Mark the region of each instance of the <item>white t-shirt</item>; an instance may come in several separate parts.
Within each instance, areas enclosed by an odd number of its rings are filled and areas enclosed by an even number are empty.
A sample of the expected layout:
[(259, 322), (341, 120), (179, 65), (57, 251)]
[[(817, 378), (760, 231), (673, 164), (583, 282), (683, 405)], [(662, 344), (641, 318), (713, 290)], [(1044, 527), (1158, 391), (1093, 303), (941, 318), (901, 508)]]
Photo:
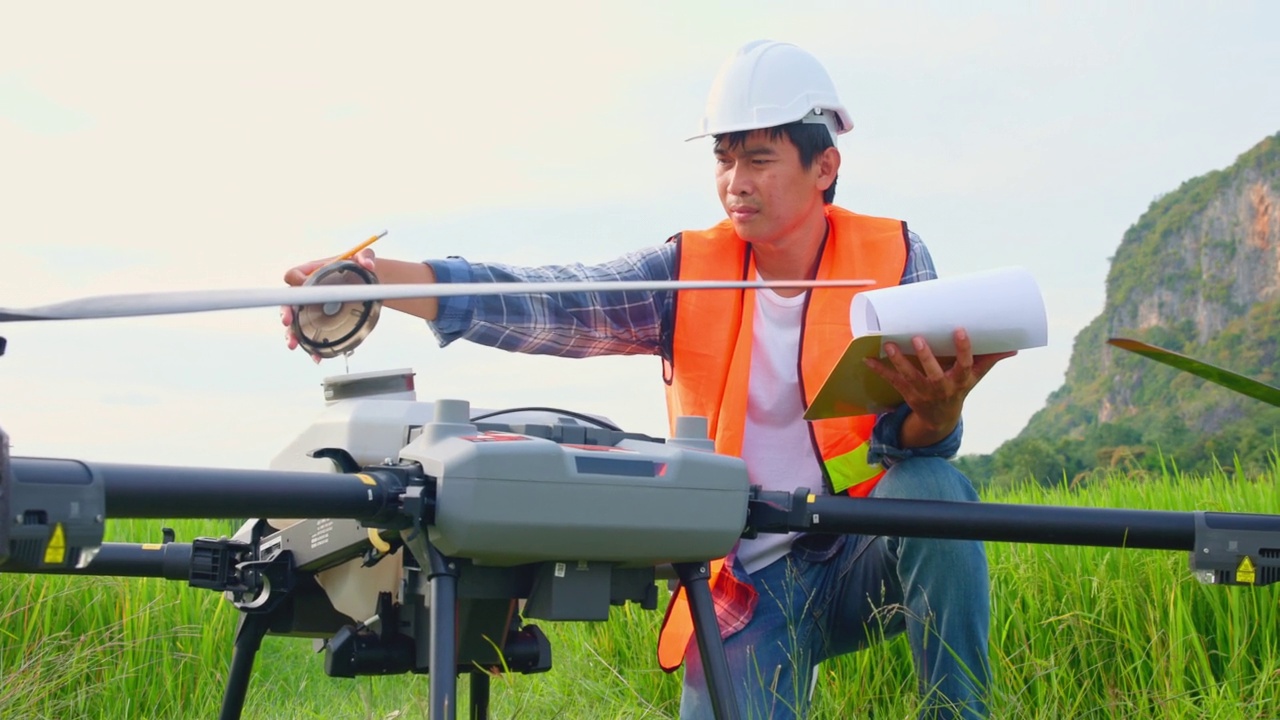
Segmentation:
[[(800, 332), (806, 294), (783, 298), (767, 288), (756, 291), (747, 412), (744, 430), (742, 456), (746, 464), (750, 482), (767, 490), (791, 492), (799, 487), (806, 487), (815, 494), (825, 494), (825, 483), (808, 424), (803, 418), (805, 407), (798, 379)], [(797, 534), (762, 534), (756, 538), (739, 542), (738, 555), (748, 572), (755, 572), (782, 557), (788, 552)]]

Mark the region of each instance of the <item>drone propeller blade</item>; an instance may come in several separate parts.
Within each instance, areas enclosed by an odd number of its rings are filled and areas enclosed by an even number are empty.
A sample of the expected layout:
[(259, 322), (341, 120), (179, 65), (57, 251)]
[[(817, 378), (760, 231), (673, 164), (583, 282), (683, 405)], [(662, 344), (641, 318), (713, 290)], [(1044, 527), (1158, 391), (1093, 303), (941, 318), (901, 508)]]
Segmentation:
[(0, 308), (0, 322), (110, 318), (192, 313), (257, 307), (314, 305), (328, 303), (477, 295), (618, 291), (666, 291), (712, 289), (806, 289), (830, 287), (853, 287), (874, 285), (872, 280), (795, 281), (601, 281), (585, 282), (477, 283), (339, 285), (227, 290), (167, 292), (89, 297), (30, 308)]
[(1280, 389), (1185, 355), (1132, 339), (1122, 338), (1112, 338), (1107, 341), (1110, 345), (1130, 351), (1194, 375), (1242, 394), (1276, 406), (1280, 407)]

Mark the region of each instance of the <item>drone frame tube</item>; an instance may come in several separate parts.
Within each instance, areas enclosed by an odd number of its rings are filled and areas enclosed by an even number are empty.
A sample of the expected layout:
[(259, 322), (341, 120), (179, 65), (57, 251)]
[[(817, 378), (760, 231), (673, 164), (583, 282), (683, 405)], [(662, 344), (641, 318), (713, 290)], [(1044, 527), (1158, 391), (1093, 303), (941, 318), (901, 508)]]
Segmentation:
[(828, 534), (867, 534), (1085, 546), (1194, 551), (1198, 545), (1197, 527), (1203, 521), (1226, 532), (1265, 534), (1280, 539), (1280, 515), (1223, 512), (1138, 510), (1113, 508), (1093, 508), (870, 498), (822, 497), (807, 503), (805, 531)]
[(192, 543), (180, 542), (169, 542), (149, 544), (106, 542), (99, 547), (91, 562), (85, 568), (56, 568), (24, 569), (23, 572), (35, 574), (66, 574), (119, 577), (151, 577), (179, 581), (188, 581), (190, 577), (192, 557)]
[(1028, 543), (1177, 550), (1190, 550), (1194, 547), (1195, 518), (1192, 512), (1044, 506), (875, 498), (817, 497), (807, 505), (805, 531), (813, 533), (886, 535)]
[(10, 469), (19, 489), (21, 485), (76, 485), (74, 478), (95, 475), (102, 480), (106, 495), (105, 504), (107, 518), (206, 519), (260, 517), (326, 517), (365, 520), (389, 520), (397, 517), (402, 483), (371, 475), (376, 472), (349, 474), (268, 470), (216, 469), (194, 467), (96, 463), (59, 459), (12, 457)]

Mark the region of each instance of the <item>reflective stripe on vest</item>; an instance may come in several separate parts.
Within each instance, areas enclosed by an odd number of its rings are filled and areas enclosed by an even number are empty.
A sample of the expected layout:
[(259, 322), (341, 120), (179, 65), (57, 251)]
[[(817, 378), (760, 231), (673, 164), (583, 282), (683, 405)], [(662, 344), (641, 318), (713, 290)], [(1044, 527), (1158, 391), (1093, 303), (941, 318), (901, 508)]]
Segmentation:
[(868, 463), (869, 442), (863, 442), (853, 450), (824, 462), (831, 485), (835, 493), (844, 493), (867, 482), (878, 478), (882, 471), (881, 467)]
[[(677, 294), (671, 361), (666, 369), (668, 410), (672, 433), (677, 416), (687, 415), (705, 416), (718, 453), (740, 456), (745, 422), (754, 302), (754, 291), (720, 290)], [(901, 221), (859, 215), (828, 205), (828, 228), (816, 279), (863, 278), (875, 281), (873, 288), (899, 284), (907, 257), (907, 229)], [(831, 288), (809, 292), (801, 331), (800, 384), (808, 404), (852, 338), (848, 312), (855, 294), (867, 288)], [(866, 496), (884, 471), (866, 462), (874, 416), (820, 420), (809, 424), (830, 492)], [(681, 280), (743, 280), (755, 278), (754, 258), (727, 220), (708, 230), (681, 233), (677, 276)], [(667, 611), (658, 647), (659, 663), (667, 672), (679, 668), (692, 635), (692, 622), (682, 590), (677, 590)], [(713, 588), (730, 570), (716, 560), (710, 580)]]

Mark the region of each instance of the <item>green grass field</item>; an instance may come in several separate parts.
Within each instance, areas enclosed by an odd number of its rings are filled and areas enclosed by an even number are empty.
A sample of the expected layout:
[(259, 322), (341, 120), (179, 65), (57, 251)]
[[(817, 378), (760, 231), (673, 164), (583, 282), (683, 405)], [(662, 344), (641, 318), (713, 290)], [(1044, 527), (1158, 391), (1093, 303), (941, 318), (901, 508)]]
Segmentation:
[[(1002, 718), (1243, 718), (1259, 720), (1280, 718), (1280, 584), (1257, 588), (1204, 586), (1189, 576), (1186, 554), (1175, 552), (989, 543), (993, 593), (992, 658), (996, 684), (992, 715)], [(238, 613), (217, 594), (162, 580), (0, 574), (0, 717), (12, 720), (35, 718), (168, 718), (217, 717)], [(671, 718), (678, 707), (679, 678), (656, 669), (653, 644), (662, 613), (617, 607), (608, 623), (538, 623), (553, 641), (553, 670), (547, 674), (494, 679), (491, 718)], [(329, 678), (308, 640), (268, 637), (259, 655), (245, 708), (245, 718), (426, 718), (427, 677), (409, 675), (349, 680)], [(1028, 488), (983, 499), (994, 502), (1158, 509), (1280, 513), (1280, 469), (1273, 465), (1268, 474), (1246, 481), (1209, 477), (1110, 478), (1081, 491)], [(909, 718), (914, 715), (915, 681), (905, 640), (900, 637), (822, 667), (812, 717)], [(109, 540), (138, 542), (158, 540), (160, 522), (113, 522)], [(227, 533), (227, 523), (174, 522), (180, 540)]]

